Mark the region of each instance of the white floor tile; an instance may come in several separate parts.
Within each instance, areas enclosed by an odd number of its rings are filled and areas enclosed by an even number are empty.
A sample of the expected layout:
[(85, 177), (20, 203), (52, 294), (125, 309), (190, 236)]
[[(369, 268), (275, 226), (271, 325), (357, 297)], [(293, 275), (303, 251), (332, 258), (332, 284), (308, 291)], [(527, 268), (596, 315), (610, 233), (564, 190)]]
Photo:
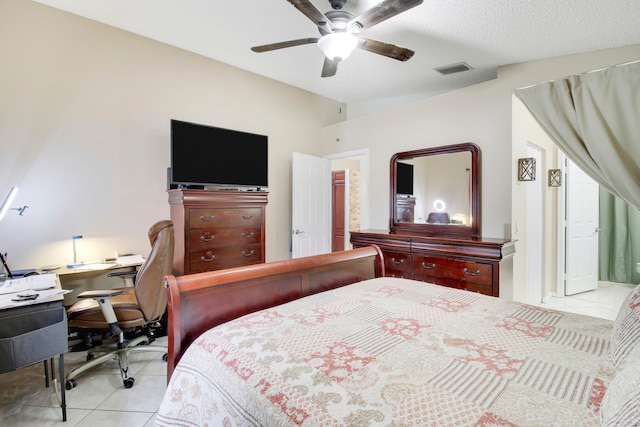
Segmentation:
[(564, 297), (553, 297), (547, 302), (540, 304), (541, 307), (607, 319), (614, 320), (618, 312), (623, 301), (635, 287), (635, 285), (607, 282), (600, 282), (599, 287), (595, 290)]
[(67, 419), (66, 423), (62, 423), (62, 411), (60, 407), (53, 408), (33, 406), (17, 406), (15, 407), (6, 407), (0, 408), (0, 424), (4, 426), (20, 427), (47, 426), (54, 426), (58, 427), (65, 426), (75, 426), (92, 412), (89, 410), (67, 409)]
[(118, 426), (137, 427), (144, 427), (147, 422), (153, 417), (154, 413), (136, 412), (124, 412), (110, 411), (94, 410), (82, 420), (75, 425), (79, 427), (114, 427)]
[(119, 388), (103, 402), (96, 407), (100, 410), (121, 411), (136, 411), (153, 413), (157, 410), (160, 404), (166, 388), (166, 378), (161, 376), (151, 375), (136, 375), (134, 386), (130, 389)]

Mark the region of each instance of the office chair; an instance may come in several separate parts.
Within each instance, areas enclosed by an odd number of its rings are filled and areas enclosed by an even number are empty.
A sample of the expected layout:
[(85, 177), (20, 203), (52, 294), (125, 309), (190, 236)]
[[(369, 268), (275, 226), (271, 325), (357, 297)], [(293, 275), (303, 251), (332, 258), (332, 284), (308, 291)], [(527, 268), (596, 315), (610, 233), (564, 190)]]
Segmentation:
[[(166, 353), (163, 358), (166, 362), (167, 347), (146, 345), (153, 341), (153, 331), (149, 328), (161, 319), (167, 308), (167, 295), (164, 286), (164, 277), (172, 273), (174, 246), (174, 233), (172, 221), (166, 220), (156, 222), (149, 230), (149, 238), (152, 248), (150, 254), (137, 273), (134, 287), (130, 291), (119, 289), (86, 291), (78, 295), (81, 300), (72, 305), (67, 311), (69, 328), (76, 328), (91, 333), (101, 333), (109, 338), (101, 345), (89, 348), (87, 355), (87, 362), (70, 371), (66, 376), (65, 386), (68, 391), (77, 385), (76, 377), (89, 369), (114, 358), (118, 359), (124, 387), (131, 388), (135, 380), (129, 376), (128, 352), (133, 351), (161, 351)], [(95, 353), (104, 353), (96, 358)]]

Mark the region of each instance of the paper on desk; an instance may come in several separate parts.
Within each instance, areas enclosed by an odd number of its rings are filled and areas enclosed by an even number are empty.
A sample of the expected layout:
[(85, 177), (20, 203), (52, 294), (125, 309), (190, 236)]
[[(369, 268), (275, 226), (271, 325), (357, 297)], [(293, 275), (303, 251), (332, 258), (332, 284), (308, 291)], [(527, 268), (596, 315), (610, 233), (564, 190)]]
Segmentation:
[(24, 291), (29, 289), (38, 290), (53, 288), (57, 285), (58, 279), (56, 273), (46, 274), (36, 275), (7, 280), (3, 282), (0, 282), (0, 294), (7, 294)]
[(29, 289), (21, 291), (18, 293), (37, 293), (38, 297), (34, 300), (18, 301), (12, 301), (12, 299), (16, 297), (18, 292), (13, 293), (0, 295), (0, 309), (15, 307), (46, 302), (49, 301), (53, 301), (59, 298), (65, 294), (72, 291), (58, 288), (52, 288), (54, 289), (37, 290)]
[(111, 263), (92, 263), (88, 264), (85, 264), (74, 267), (77, 270), (85, 270), (89, 271), (104, 270), (116, 267), (118, 265)]
[(144, 258), (142, 257), (143, 256), (138, 254), (136, 255), (121, 256), (117, 257), (116, 262), (119, 266), (127, 266), (140, 265), (144, 262)]

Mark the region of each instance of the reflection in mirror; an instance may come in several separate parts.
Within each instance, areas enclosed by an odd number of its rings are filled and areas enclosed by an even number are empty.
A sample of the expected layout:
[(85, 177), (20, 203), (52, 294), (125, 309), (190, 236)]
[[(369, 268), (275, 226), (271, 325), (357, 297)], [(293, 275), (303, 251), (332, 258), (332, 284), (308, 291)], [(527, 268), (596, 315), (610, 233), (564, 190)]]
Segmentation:
[(397, 163), (396, 191), (397, 197), (397, 205), (402, 207), (397, 218), (398, 222), (405, 222), (439, 224), (449, 224), (469, 226), (471, 222), (471, 152), (460, 152), (433, 156), (428, 156), (404, 159)]
[(479, 236), (479, 192), (478, 187), (479, 165), (479, 148), (473, 143), (460, 144), (412, 151), (395, 154), (391, 160), (391, 231), (431, 234), (442, 234), (464, 236)]

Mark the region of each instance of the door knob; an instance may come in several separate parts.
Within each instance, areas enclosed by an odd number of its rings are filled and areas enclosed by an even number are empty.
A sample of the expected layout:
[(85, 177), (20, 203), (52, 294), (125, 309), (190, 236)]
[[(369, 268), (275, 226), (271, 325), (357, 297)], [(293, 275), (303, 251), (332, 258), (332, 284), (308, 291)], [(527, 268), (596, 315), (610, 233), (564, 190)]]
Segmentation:
[(293, 231), (293, 234), (299, 235), (297, 234), (303, 234), (304, 232), (305, 231), (301, 231), (297, 229)]

